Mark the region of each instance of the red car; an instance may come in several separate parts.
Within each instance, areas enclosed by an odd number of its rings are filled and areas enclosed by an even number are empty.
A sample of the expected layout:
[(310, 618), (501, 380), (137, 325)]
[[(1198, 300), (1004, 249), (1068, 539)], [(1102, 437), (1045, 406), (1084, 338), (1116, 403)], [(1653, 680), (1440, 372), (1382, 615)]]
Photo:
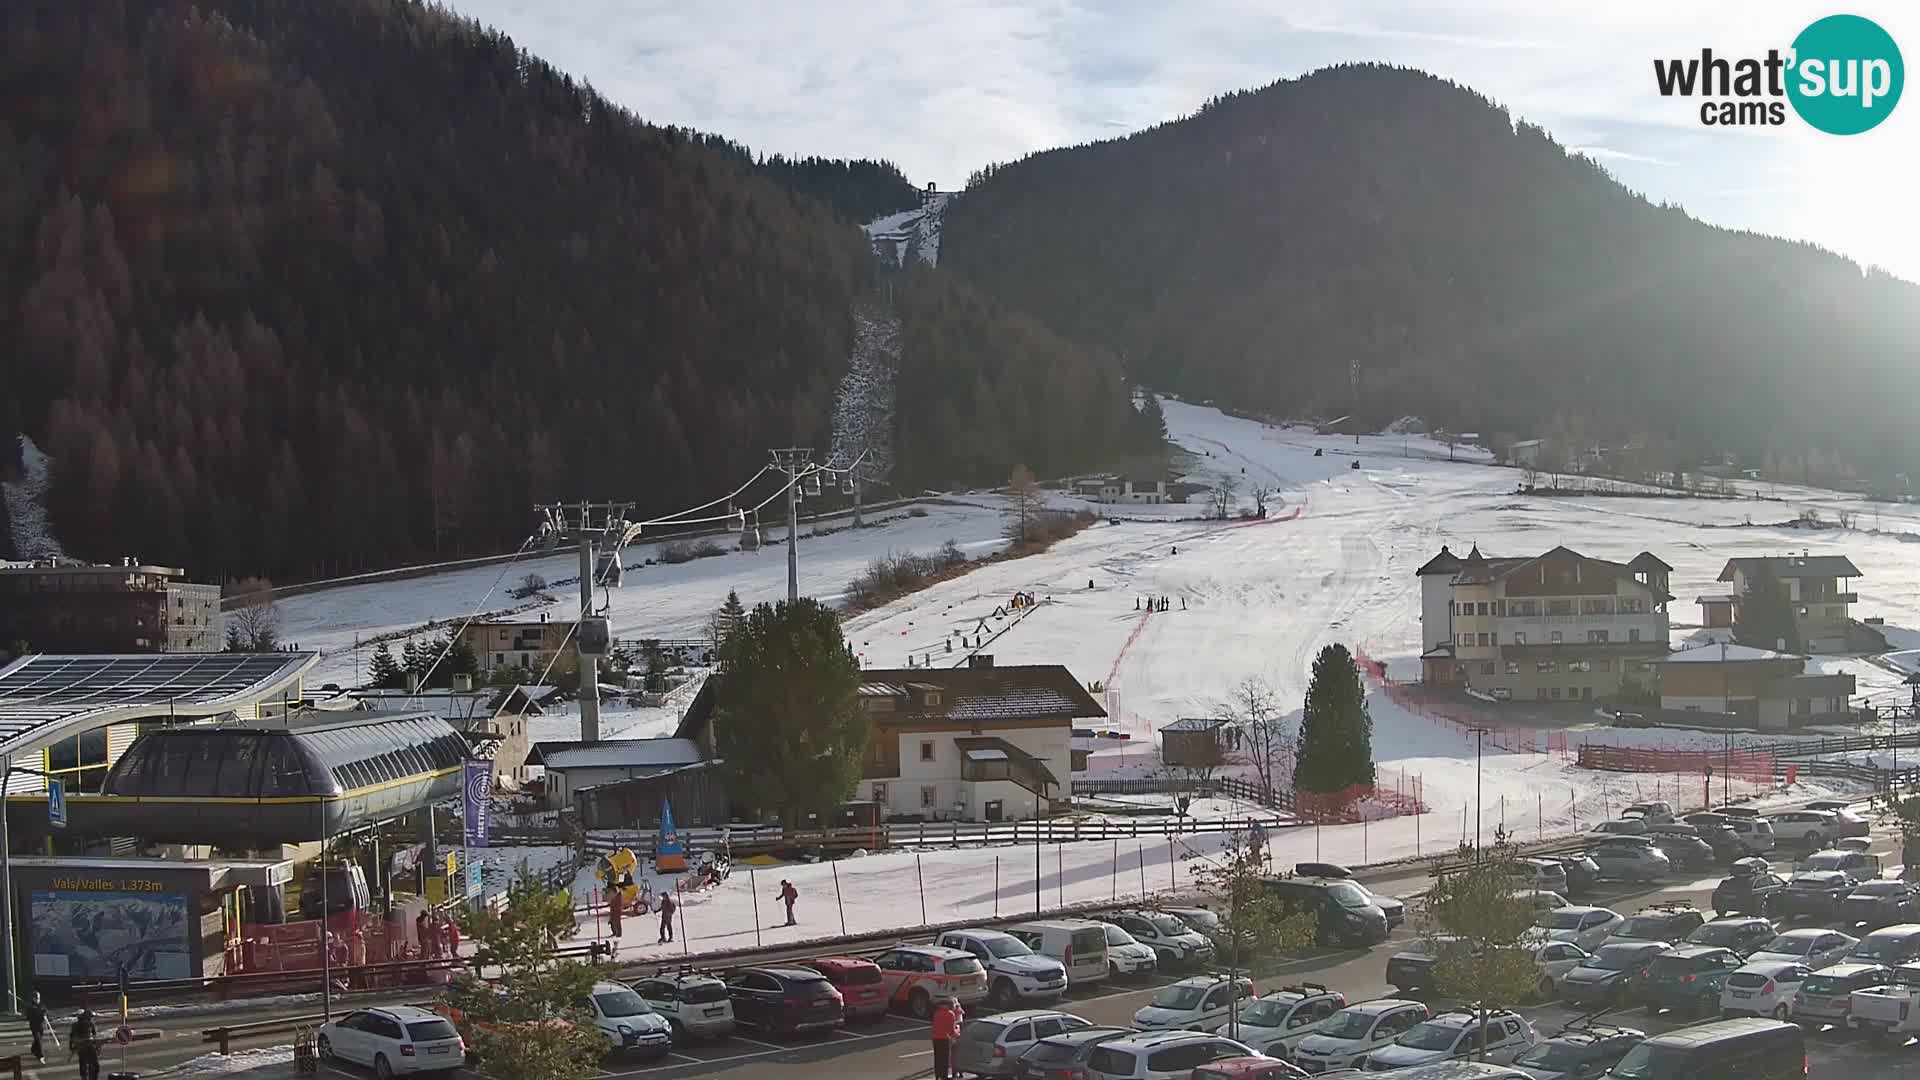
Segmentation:
[(1249, 1056), (1220, 1059), (1196, 1068), (1191, 1075), (1191, 1080), (1300, 1080), (1309, 1076), (1305, 1071), (1283, 1060), (1262, 1056)]
[(878, 966), (871, 961), (859, 958), (837, 956), (805, 960), (804, 965), (826, 977), (840, 991), (845, 1003), (845, 1018), (849, 1021), (883, 1016), (889, 1009), (889, 1000), (886, 985)]

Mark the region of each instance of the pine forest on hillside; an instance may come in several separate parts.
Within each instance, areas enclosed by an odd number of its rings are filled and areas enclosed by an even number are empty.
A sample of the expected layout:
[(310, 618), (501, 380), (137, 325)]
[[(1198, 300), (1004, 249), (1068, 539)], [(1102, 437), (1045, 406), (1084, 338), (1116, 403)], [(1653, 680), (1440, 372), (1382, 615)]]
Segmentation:
[(1047, 152), (980, 172), (947, 210), (942, 265), (1070, 337), (1121, 352), (1137, 380), (1166, 389), (1285, 415), (1357, 413), (1376, 424), (1410, 413), (1463, 430), (1543, 435), (1557, 413), (1596, 437), (1660, 436), (1689, 444), (1677, 459), (1697, 464), (1702, 453), (1833, 452), (1864, 472), (1904, 464), (1915, 447), (1903, 404), (1919, 387), (1908, 347), (1920, 333), (1920, 288), (1807, 245), (1718, 229), (1638, 198), (1599, 167), (1470, 91), (1419, 72), (1357, 64), (1214, 100), (1196, 115), (1120, 139)]

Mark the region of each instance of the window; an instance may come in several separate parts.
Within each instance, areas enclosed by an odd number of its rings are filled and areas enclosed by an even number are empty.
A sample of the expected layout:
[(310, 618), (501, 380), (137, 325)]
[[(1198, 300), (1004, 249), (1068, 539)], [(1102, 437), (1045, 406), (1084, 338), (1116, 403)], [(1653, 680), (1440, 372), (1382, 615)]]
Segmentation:
[(1550, 674), (1557, 671), (1557, 666), (1556, 661), (1549, 659), (1536, 660), (1535, 667), (1536, 674)]
[(1516, 675), (1520, 674), (1520, 664), (1516, 661), (1505, 661), (1505, 674), (1510, 675)]
[(1563, 643), (1563, 632), (1556, 630), (1550, 632), (1550, 644), (1559, 644)]
[(872, 784), (871, 789), (871, 798), (875, 803), (885, 806), (887, 802), (887, 785), (884, 783), (877, 782)]
[(1583, 659), (1576, 659), (1567, 661), (1567, 671), (1571, 673), (1583, 673), (1590, 670), (1590, 661)]
[(1603, 658), (1595, 661), (1595, 670), (1599, 672), (1611, 672), (1612, 668), (1612, 660)]
[(1510, 600), (1508, 604), (1508, 611), (1510, 615), (1517, 617), (1524, 617), (1537, 616), (1540, 612), (1539, 602), (1535, 600)]
[(1538, 687), (1536, 695), (1538, 699), (1544, 700), (1548, 698), (1548, 690), (1544, 687)]
[(1464, 602), (1457, 602), (1454, 606), (1456, 616), (1465, 616), (1470, 614), (1472, 605)]
[(1629, 638), (1629, 642), (1639, 642), (1641, 639), (1640, 629), (1634, 628), (1628, 630)]
[(1489, 605), (1483, 601), (1476, 604), (1476, 615), (1485, 616), (1489, 614)]
[(1646, 609), (1645, 601), (1639, 598), (1624, 597), (1617, 599), (1616, 610), (1622, 614), (1636, 614), (1645, 613)]
[(923, 762), (931, 762), (935, 760), (935, 743), (930, 740), (923, 740), (920, 744), (920, 760)]
[(1589, 615), (1600, 614), (1612, 614), (1613, 606), (1611, 598), (1585, 598), (1582, 604), (1582, 612)]
[(1457, 638), (1456, 644), (1461, 647), (1467, 647), (1471, 646), (1473, 638), (1471, 634), (1461, 633)]
[(1547, 610), (1549, 615), (1569, 615), (1573, 613), (1573, 601), (1569, 599), (1552, 599), (1547, 602)]
[(1550, 698), (1556, 700), (1561, 699), (1561, 689), (1556, 685), (1555, 687), (1550, 688)]
[(1482, 662), (1480, 674), (1487, 676), (1495, 675), (1496, 664), (1492, 662)]
[(941, 696), (939, 691), (930, 690), (925, 693), (924, 698), (924, 704), (929, 707), (935, 707), (941, 705)]
[(1486, 647), (1490, 645), (1489, 634), (1485, 632), (1477, 633), (1477, 645), (1481, 647)]
[(932, 808), (936, 806), (938, 798), (938, 789), (934, 786), (922, 786), (920, 790), (920, 803), (923, 808)]
[(1609, 641), (1610, 631), (1602, 629), (1590, 629), (1587, 634), (1587, 639), (1589, 643), (1606, 643)]
[(1515, 645), (1526, 645), (1526, 636), (1525, 632), (1515, 632), (1513, 636)]

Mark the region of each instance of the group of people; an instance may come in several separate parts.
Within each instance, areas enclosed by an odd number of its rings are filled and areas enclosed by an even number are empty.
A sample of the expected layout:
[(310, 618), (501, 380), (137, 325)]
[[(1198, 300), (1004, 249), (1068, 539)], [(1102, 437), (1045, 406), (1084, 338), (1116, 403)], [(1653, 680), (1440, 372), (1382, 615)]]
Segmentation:
[[(1171, 598), (1164, 596), (1136, 598), (1136, 611), (1144, 610), (1150, 612), (1165, 612), (1170, 610)], [(1182, 596), (1182, 610), (1185, 610), (1187, 606), (1185, 597)]]
[(457, 958), (460, 942), (460, 934), (457, 924), (443, 911), (423, 910), (415, 918), (416, 935), (422, 959)]
[[(99, 1047), (104, 1040), (99, 1033), (92, 1009), (83, 1008), (77, 1015), (68, 1033), (67, 1044), (69, 1059), (78, 1059), (81, 1080), (100, 1080)], [(35, 990), (25, 1011), (31, 1035), (31, 1052), (39, 1063), (46, 1064), (45, 1044), (50, 1038), (57, 1048), (59, 1042), (41, 994)]]

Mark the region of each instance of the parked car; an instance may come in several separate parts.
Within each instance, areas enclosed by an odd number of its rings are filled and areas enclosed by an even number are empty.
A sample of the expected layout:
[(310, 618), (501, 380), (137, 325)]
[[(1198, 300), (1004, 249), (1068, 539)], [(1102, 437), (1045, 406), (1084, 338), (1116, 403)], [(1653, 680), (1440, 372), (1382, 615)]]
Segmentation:
[(1718, 858), (1714, 847), (1699, 836), (1693, 827), (1682, 823), (1650, 826), (1647, 836), (1660, 851), (1666, 855), (1675, 868), (1686, 870), (1704, 870), (1713, 866)]
[(1722, 826), (1728, 823), (1728, 815), (1712, 811), (1700, 811), (1682, 816), (1680, 820), (1698, 826)]
[(1313, 913), (1318, 921), (1318, 937), (1325, 944), (1370, 945), (1386, 940), (1388, 934), (1388, 916), (1353, 882), (1339, 878), (1294, 878), (1266, 878), (1264, 885), (1287, 915)]
[(1920, 920), (1920, 887), (1911, 882), (1896, 880), (1872, 880), (1859, 883), (1841, 902), (1838, 921), (1850, 929), (1863, 928), (1871, 930), (1892, 925)]
[(1107, 944), (1107, 955), (1110, 975), (1116, 978), (1130, 978), (1150, 975), (1158, 969), (1158, 956), (1153, 948), (1137, 941), (1124, 928), (1112, 923), (1103, 923)]
[(1163, 970), (1178, 967), (1201, 967), (1213, 961), (1214, 951), (1211, 941), (1174, 916), (1161, 911), (1118, 911), (1099, 919), (1119, 926), (1137, 941), (1152, 948), (1156, 954), (1159, 967)]
[(592, 1016), (596, 1028), (608, 1041), (611, 1054), (646, 1060), (655, 1060), (665, 1057), (672, 1049), (671, 1028), (665, 1017), (652, 1010), (634, 990), (618, 983), (603, 982), (593, 984), (590, 992), (579, 1005)]
[(986, 970), (974, 956), (960, 950), (938, 946), (901, 944), (875, 957), (875, 964), (880, 969), (891, 1007), (904, 1008), (912, 1015), (923, 1020), (931, 1017), (936, 1000), (951, 995), (964, 1006), (984, 1000), (990, 991)]
[(850, 1021), (874, 1018), (886, 1014), (890, 1005), (883, 975), (876, 964), (862, 958), (834, 956), (808, 960), (803, 965), (820, 973), (830, 981), (841, 994), (844, 1004), (846, 1019)]
[(1192, 1074), (1193, 1080), (1296, 1080), (1307, 1075), (1296, 1067), (1284, 1061), (1268, 1056), (1221, 1059), (1195, 1069)]
[[(1478, 1051), (1482, 1015), (1471, 1011), (1454, 1011), (1436, 1015), (1411, 1029), (1393, 1043), (1368, 1053), (1364, 1067), (1367, 1072), (1382, 1072), (1445, 1061)], [(1538, 1037), (1530, 1022), (1511, 1010), (1493, 1009), (1484, 1013), (1486, 1032), (1484, 1060), (1496, 1064), (1508, 1064), (1533, 1046)]]
[(1749, 963), (1774, 960), (1799, 962), (1815, 970), (1843, 961), (1860, 940), (1836, 931), (1817, 928), (1802, 928), (1784, 932), (1747, 957)]
[(1683, 946), (1653, 959), (1642, 987), (1642, 1003), (1647, 1015), (1656, 1015), (1666, 1008), (1695, 1017), (1718, 1013), (1721, 993), (1728, 977), (1744, 964), (1741, 958), (1729, 949), (1706, 946)]
[(1833, 842), (1831, 846), (1835, 850), (1867, 852), (1871, 851), (1872, 839), (1868, 836), (1845, 836)]
[(1696, 1025), (1648, 1038), (1628, 1051), (1608, 1074), (1626, 1080), (1689, 1080), (1700, 1077), (1737, 1077), (1741, 1080), (1804, 1080), (1809, 1070), (1804, 1034), (1794, 1026), (1770, 1020), (1736, 1019)]
[(1513, 1066), (1533, 1080), (1592, 1080), (1599, 1077), (1646, 1035), (1637, 1029), (1595, 1025), (1564, 1032), (1540, 1041), (1513, 1061)]
[(1656, 941), (1627, 941), (1603, 945), (1585, 960), (1568, 972), (1561, 982), (1560, 990), (1563, 1000), (1576, 1007), (1614, 1006), (1630, 1002), (1638, 995), (1640, 985), (1653, 958), (1668, 951), (1669, 944)]
[(1869, 819), (1853, 810), (1851, 804), (1844, 800), (1817, 800), (1806, 805), (1806, 810), (1830, 812), (1834, 814), (1838, 823), (1840, 837), (1864, 837), (1870, 835), (1871, 825)]
[(1389, 931), (1403, 925), (1405, 921), (1405, 902), (1397, 898), (1376, 892), (1364, 883), (1356, 881), (1352, 883), (1379, 909), (1386, 918)]
[(787, 1036), (836, 1027), (844, 1021), (845, 1003), (839, 992), (825, 976), (812, 969), (796, 965), (741, 968), (732, 971), (726, 981), (736, 1017), (741, 1023), (750, 1024), (761, 1034)]
[(1850, 1026), (1865, 1032), (1871, 1041), (1884, 1046), (1899, 1045), (1920, 1032), (1920, 965), (1909, 964), (1895, 968), (1888, 983), (1857, 989), (1851, 993)]
[[(1058, 999), (1068, 987), (1068, 972), (1060, 961), (1037, 953), (1026, 941), (1014, 933), (983, 929), (963, 929), (942, 932), (935, 941), (937, 945), (966, 952), (980, 962), (987, 974), (990, 1001), (1000, 1009), (1010, 1009), (1022, 1001)], [(1101, 930), (1103, 953), (1101, 958), (1103, 973), (1105, 969), (1104, 934)]]
[(1317, 1030), (1319, 1026), (1346, 1006), (1346, 997), (1319, 984), (1301, 984), (1273, 990), (1262, 996), (1240, 1003), (1230, 1029), (1225, 1020), (1211, 1030), (1244, 1042), (1263, 1054), (1283, 1058), (1291, 1057), (1291, 1049)]
[(1627, 819), (1623, 818), (1599, 822), (1591, 828), (1590, 833), (1599, 836), (1641, 836), (1647, 831), (1647, 823), (1638, 819)]
[(1766, 818), (1755, 815), (1737, 815), (1728, 813), (1726, 817), (1726, 824), (1738, 837), (1745, 852), (1749, 854), (1762, 854), (1772, 850), (1776, 845), (1776, 836), (1771, 824)]
[(1352, 870), (1342, 865), (1316, 861), (1296, 863), (1293, 875), (1300, 877), (1344, 878), (1350, 880), (1353, 876)]
[(1620, 819), (1638, 819), (1649, 825), (1671, 822), (1675, 820), (1674, 808), (1670, 803), (1663, 801), (1651, 801), (1632, 804), (1621, 811)]
[(1808, 855), (1795, 863), (1794, 871), (1840, 871), (1861, 882), (1878, 879), (1883, 873), (1881, 858), (1869, 852), (1834, 849), (1825, 849)]
[(1567, 974), (1576, 967), (1590, 959), (1591, 954), (1576, 944), (1560, 941), (1543, 941), (1532, 946), (1535, 965), (1539, 975), (1536, 989), (1541, 998), (1551, 1000), (1557, 995), (1560, 986)]
[[(1180, 919), (1192, 929), (1204, 935), (1213, 943), (1216, 956), (1231, 956), (1232, 944), (1222, 932), (1223, 925), (1218, 913), (1206, 907), (1164, 906), (1159, 909)], [(1244, 941), (1239, 947), (1243, 955), (1249, 947)]]
[(1571, 906), (1570, 901), (1560, 894), (1544, 890), (1524, 887), (1510, 891), (1509, 895), (1516, 899), (1524, 901), (1539, 911), (1549, 911)]
[(1557, 861), (1544, 858), (1518, 858), (1511, 865), (1511, 873), (1526, 886), (1533, 889), (1565, 895), (1568, 890), (1568, 879), (1566, 868)]
[(1728, 976), (1721, 993), (1720, 1010), (1723, 1017), (1743, 1015), (1766, 1016), (1781, 1020), (1791, 1019), (1793, 996), (1799, 991), (1801, 983), (1812, 972), (1806, 965), (1788, 961), (1764, 961), (1745, 964)]
[(1686, 939), (1687, 944), (1727, 948), (1739, 955), (1745, 956), (1762, 948), (1777, 936), (1777, 930), (1771, 921), (1760, 916), (1735, 916), (1714, 919), (1695, 929)]
[(1194, 1069), (1216, 1060), (1253, 1055), (1250, 1047), (1224, 1037), (1184, 1031), (1135, 1032), (1117, 1039), (1100, 1042), (1088, 1058), (1088, 1080), (1189, 1080)]
[(1670, 904), (1648, 907), (1625, 919), (1616, 931), (1606, 940), (1606, 944), (1636, 941), (1655, 941), (1671, 945), (1682, 941), (1706, 921), (1701, 912), (1686, 904)]
[(1712, 811), (1730, 819), (1735, 818), (1757, 819), (1764, 816), (1761, 811), (1751, 807), (1735, 805), (1724, 805), (1719, 807), (1715, 807)]
[(1920, 924), (1903, 923), (1876, 930), (1863, 937), (1848, 953), (1849, 960), (1880, 964), (1892, 967), (1920, 961)]
[(1235, 1002), (1254, 998), (1254, 984), (1250, 978), (1241, 976), (1230, 979), (1223, 974), (1208, 974), (1189, 977), (1164, 987), (1145, 1005), (1134, 1012), (1133, 1021), (1135, 1027), (1144, 1030), (1184, 1030), (1205, 1032), (1226, 1021)]
[(1716, 915), (1738, 914), (1770, 916), (1774, 909), (1775, 897), (1787, 887), (1787, 880), (1765, 868), (1755, 873), (1752, 868), (1735, 866), (1735, 872), (1720, 882), (1713, 891), (1711, 903)]
[(636, 982), (631, 987), (651, 1009), (667, 1019), (676, 1045), (689, 1040), (722, 1038), (732, 1034), (736, 1026), (736, 1018), (726, 984), (714, 976), (697, 972), (662, 973)]
[(1772, 916), (1782, 919), (1807, 918), (1822, 922), (1837, 918), (1842, 900), (1856, 888), (1856, 880), (1840, 871), (1796, 872), (1784, 888), (1773, 897)]
[(1844, 1027), (1848, 1027), (1852, 1006), (1851, 996), (1854, 991), (1888, 984), (1892, 979), (1892, 968), (1881, 964), (1848, 962), (1833, 965), (1814, 971), (1804, 979), (1792, 1002), (1793, 1021), (1808, 1030), (1816, 1031), (1829, 1024)]
[(1093, 1027), (1092, 1023), (1074, 1014), (1050, 1010), (1016, 1010), (968, 1020), (952, 1048), (952, 1064), (957, 1073), (981, 1076), (1018, 1076), (1021, 1056), (1039, 1040), (1069, 1032)]
[(1810, 848), (1819, 848), (1841, 835), (1839, 821), (1836, 814), (1824, 811), (1801, 810), (1770, 813), (1768, 817), (1776, 837), (1784, 837)]
[(1745, 845), (1738, 834), (1727, 824), (1693, 824), (1688, 827), (1693, 829), (1696, 835), (1709, 844), (1715, 853), (1716, 858), (1723, 861), (1731, 861), (1746, 854)]
[(1087, 1062), (1094, 1049), (1101, 1043), (1133, 1034), (1133, 1029), (1113, 1026), (1094, 1026), (1061, 1033), (1040, 1039), (1020, 1055), (1017, 1076), (1022, 1080), (1088, 1080)]
[(1381, 998), (1350, 1005), (1321, 1024), (1317, 1030), (1293, 1047), (1292, 1061), (1309, 1074), (1352, 1068), (1374, 1049), (1388, 1045), (1414, 1027), (1430, 1018), (1427, 1005), (1403, 999)]
[(1391, 956), (1387, 962), (1385, 977), (1389, 985), (1402, 992), (1424, 991), (1433, 988), (1433, 973), (1440, 960), (1451, 955), (1476, 952), (1473, 943), (1464, 938), (1453, 935), (1437, 935), (1431, 938), (1412, 941)]
[(1567, 876), (1569, 890), (1563, 895), (1574, 896), (1583, 896), (1590, 892), (1599, 881), (1599, 869), (1596, 863), (1583, 853), (1579, 854), (1559, 856), (1554, 860), (1561, 864)]
[(1019, 923), (1007, 928), (1007, 932), (1029, 947), (1032, 952), (1057, 963), (1064, 969), (1067, 982), (1072, 985), (1087, 985), (1105, 980), (1109, 973), (1104, 926), (1096, 920), (1063, 918)]
[(1614, 712), (1611, 723), (1613, 727), (1629, 729), (1638, 729), (1658, 727), (1657, 721), (1649, 719), (1644, 713), (1636, 711), (1621, 710)]
[(1585, 950), (1596, 948), (1611, 935), (1624, 920), (1622, 916), (1608, 908), (1571, 905), (1542, 913), (1538, 922), (1551, 939), (1573, 943)]
[(430, 1073), (445, 1079), (465, 1065), (465, 1044), (450, 1020), (426, 1009), (403, 1005), (378, 1007), (355, 1011), (320, 1026), (316, 1038), (316, 1050), (323, 1061), (339, 1060), (371, 1068), (380, 1080), (402, 1074)]
[(1590, 848), (1586, 854), (1597, 864), (1602, 878), (1650, 882), (1669, 872), (1672, 861), (1645, 836), (1616, 835)]

